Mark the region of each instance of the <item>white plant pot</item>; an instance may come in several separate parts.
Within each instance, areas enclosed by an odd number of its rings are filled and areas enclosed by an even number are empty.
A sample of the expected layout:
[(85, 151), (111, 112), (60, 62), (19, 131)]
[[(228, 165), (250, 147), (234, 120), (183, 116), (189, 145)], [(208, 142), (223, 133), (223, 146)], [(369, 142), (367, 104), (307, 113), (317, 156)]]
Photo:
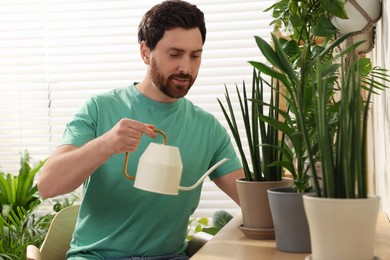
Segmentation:
[(320, 198), (314, 196), (304, 195), (303, 197), (305, 210), (309, 226), (310, 233), (312, 254), (305, 259), (318, 260), (365, 260), (374, 259), (374, 241), (380, 201), (379, 196), (371, 196), (366, 199), (342, 199)]
[(334, 26), (338, 28), (342, 34), (351, 32), (355, 32), (364, 30), (367, 31), (371, 29), (380, 18), (381, 14), (381, 0), (356, 0), (357, 4), (365, 11), (370, 18), (370, 22), (359, 12), (357, 8), (348, 1), (345, 4), (345, 10), (348, 16), (348, 19), (342, 19), (334, 16), (331, 20)]

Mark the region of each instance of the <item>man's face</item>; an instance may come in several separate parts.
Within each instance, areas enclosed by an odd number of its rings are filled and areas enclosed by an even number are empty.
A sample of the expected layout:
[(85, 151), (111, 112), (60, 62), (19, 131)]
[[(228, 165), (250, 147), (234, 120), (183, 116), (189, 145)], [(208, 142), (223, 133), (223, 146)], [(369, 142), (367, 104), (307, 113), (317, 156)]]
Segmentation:
[(202, 47), (202, 40), (199, 28), (186, 30), (181, 28), (175, 28), (165, 32), (163, 37), (158, 43), (155, 48), (150, 54), (150, 77), (157, 88), (167, 96), (171, 98), (180, 98), (186, 95), (193, 84), (197, 76), (201, 61)]

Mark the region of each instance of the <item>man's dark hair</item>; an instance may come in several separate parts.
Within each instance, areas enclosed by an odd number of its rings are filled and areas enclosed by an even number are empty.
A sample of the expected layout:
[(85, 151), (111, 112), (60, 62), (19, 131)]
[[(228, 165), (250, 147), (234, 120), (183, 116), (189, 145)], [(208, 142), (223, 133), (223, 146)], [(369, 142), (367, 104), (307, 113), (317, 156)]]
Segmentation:
[(206, 38), (206, 30), (203, 12), (197, 8), (197, 6), (184, 1), (176, 0), (167, 0), (151, 8), (143, 17), (139, 25), (138, 36), (138, 43), (145, 41), (146, 44), (152, 51), (164, 35), (166, 30), (172, 29), (178, 27), (188, 29), (199, 28), (202, 37), (203, 45)]

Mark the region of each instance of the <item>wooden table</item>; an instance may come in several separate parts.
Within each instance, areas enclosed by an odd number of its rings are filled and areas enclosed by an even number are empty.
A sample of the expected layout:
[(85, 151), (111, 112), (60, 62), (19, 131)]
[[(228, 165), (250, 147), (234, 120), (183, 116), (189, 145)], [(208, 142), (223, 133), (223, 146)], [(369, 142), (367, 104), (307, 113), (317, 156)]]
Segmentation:
[[(190, 260), (225, 260), (229, 259), (240, 260), (262, 259), (271, 260), (273, 259), (278, 260), (303, 260), (309, 254), (305, 253), (288, 253), (277, 250), (275, 240), (256, 240), (246, 238), (242, 232), (237, 228), (242, 222), (242, 217), (240, 213), (230, 221), (223, 229), (219, 231), (217, 235), (198, 251)], [(374, 254), (382, 260), (390, 260), (390, 225), (388, 217), (385, 213), (380, 213), (378, 218), (377, 229), (375, 240), (375, 245)]]

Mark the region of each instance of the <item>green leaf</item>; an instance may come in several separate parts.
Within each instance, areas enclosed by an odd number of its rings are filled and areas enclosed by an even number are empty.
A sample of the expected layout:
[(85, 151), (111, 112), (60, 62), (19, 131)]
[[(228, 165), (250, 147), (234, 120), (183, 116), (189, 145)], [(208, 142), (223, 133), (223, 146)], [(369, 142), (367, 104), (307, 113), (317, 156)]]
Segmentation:
[(233, 217), (231, 214), (224, 210), (218, 210), (220, 211), (216, 211), (213, 215), (213, 219), (212, 217), (213, 222), (213, 226), (219, 229), (222, 229)]
[(333, 15), (338, 17), (342, 19), (348, 19), (347, 13), (346, 13), (344, 5), (345, 5), (345, 0), (319, 0), (320, 3), (323, 8), (328, 12)]
[(202, 229), (202, 233), (203, 232), (210, 234), (214, 236), (215, 235), (219, 232), (220, 229), (215, 227), (205, 227)]
[(204, 217), (201, 218), (196, 221), (201, 224), (206, 226), (206, 224), (207, 226), (209, 221), (208, 218)]
[(260, 120), (263, 120), (274, 127), (275, 128), (281, 131), (291, 138), (294, 133), (295, 133), (295, 129), (294, 129), (290, 127), (285, 123), (269, 117), (267, 116), (258, 116), (262, 119)]
[[(290, 59), (294, 59), (300, 51), (299, 48), (300, 48), (298, 43), (294, 40), (289, 40), (291, 41), (286, 41), (286, 43), (283, 43), (283, 49), (288, 57), (290, 57)], [(280, 39), (280, 42), (282, 42), (282, 39)]]
[(329, 19), (324, 16), (321, 16), (318, 20), (316, 25), (314, 25), (311, 32), (316, 36), (329, 37), (337, 33), (338, 31), (338, 29), (333, 25)]
[(277, 67), (280, 69), (285, 73), (290, 80), (292, 83), (293, 81), (296, 85), (299, 81), (291, 64), (291, 62), (288, 58), (288, 57), (279, 41), (279, 39), (273, 34), (272, 33), (273, 44), (274, 42), (275, 51), (278, 56), (278, 60), (280, 61), (280, 66), (282, 67)]
[(290, 85), (290, 84), (286, 76), (283, 74), (275, 70), (260, 62), (250, 61), (250, 64), (261, 72), (274, 78), (279, 80), (286, 86)]
[(369, 58), (364, 57), (364, 58), (359, 59), (359, 66), (361, 71), (360, 72), (363, 77), (367, 76), (372, 70), (372, 66), (371, 61)]
[(278, 56), (271, 46), (263, 39), (257, 36), (255, 36), (255, 40), (258, 46), (262, 53), (269, 62), (274, 66), (278, 68), (282, 68), (282, 65), (278, 57)]
[(198, 224), (195, 228), (195, 229), (196, 234), (197, 232), (201, 232), (203, 228), (202, 229), (202, 225)]

